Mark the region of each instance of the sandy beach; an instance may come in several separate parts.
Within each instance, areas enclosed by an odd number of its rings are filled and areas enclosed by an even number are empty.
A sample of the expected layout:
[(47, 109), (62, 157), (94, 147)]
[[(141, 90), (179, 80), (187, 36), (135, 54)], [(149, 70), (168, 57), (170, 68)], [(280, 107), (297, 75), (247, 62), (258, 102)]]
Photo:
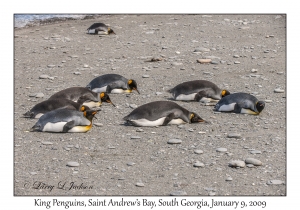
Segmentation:
[[(127, 196), (137, 195), (158, 196), (181, 195), (196, 196), (200, 195), (233, 196), (249, 195), (286, 196), (286, 17), (280, 14), (258, 15), (222, 15), (105, 15), (83, 20), (71, 20), (14, 30), (14, 196), (33, 195), (90, 195), (107, 196), (118, 195)], [(28, 132), (37, 120), (33, 119), (23, 118), (23, 114), (58, 91), (75, 86), (85, 87), (95, 77), (110, 73), (120, 74), (127, 78), (136, 80), (141, 94), (134, 92), (130, 94), (109, 94), (116, 107), (104, 102), (91, 130), (86, 133), (54, 133)], [(213, 112), (213, 106), (205, 106), (197, 102), (175, 101), (181, 106), (196, 113), (212, 124), (187, 124), (179, 126), (173, 125), (158, 127), (137, 127), (124, 125), (123, 117), (127, 115), (136, 107), (152, 101), (163, 100), (170, 100), (171, 95), (166, 91), (180, 83), (197, 79), (208, 80), (232, 92), (244, 92), (249, 93), (266, 102), (265, 109), (258, 116)], [(88, 35), (86, 29), (95, 22), (109, 24), (116, 34), (108, 36)], [(236, 160), (243, 161), (248, 158), (254, 158), (262, 162), (261, 166), (246, 165), (240, 168), (229, 167), (230, 162)], [(200, 58), (212, 59), (211, 63), (203, 64), (196, 62)], [(169, 139), (181, 139), (181, 144), (168, 144)], [(66, 166), (71, 161), (79, 163), (78, 167)], [(144, 62), (152, 58), (163, 58), (157, 62)], [(234, 139), (229, 137), (238, 134)], [(198, 166), (194, 163), (204, 163)]]

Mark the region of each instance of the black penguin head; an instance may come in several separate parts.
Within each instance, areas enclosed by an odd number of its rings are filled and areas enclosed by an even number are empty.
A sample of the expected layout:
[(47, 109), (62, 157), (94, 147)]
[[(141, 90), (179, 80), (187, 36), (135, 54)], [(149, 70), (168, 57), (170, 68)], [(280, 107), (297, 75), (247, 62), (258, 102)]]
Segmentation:
[(116, 35), (114, 31), (110, 28), (108, 28), (108, 34), (112, 34)]
[(96, 116), (94, 115), (98, 112), (95, 110), (86, 110), (88, 111), (84, 111), (83, 114), (91, 123), (92, 121), (92, 119)]
[(103, 92), (100, 93), (100, 98), (101, 102), (105, 102), (110, 103), (114, 106), (115, 106), (111, 101), (109, 95), (107, 93)]
[(256, 104), (256, 109), (257, 109), (259, 113), (263, 110), (265, 106), (265, 102), (263, 101), (258, 101)]
[(222, 90), (221, 95), (221, 97), (224, 97), (231, 94), (230, 93), (228, 90)]
[(200, 116), (193, 112), (191, 113), (190, 114), (190, 122), (193, 123), (205, 122)]
[(87, 106), (83, 105), (82, 104), (79, 111), (83, 112), (91, 109)]
[(131, 90), (135, 90), (140, 94), (137, 88), (137, 84), (135, 80), (130, 79), (129, 81), (128, 79), (128, 85), (130, 89)]

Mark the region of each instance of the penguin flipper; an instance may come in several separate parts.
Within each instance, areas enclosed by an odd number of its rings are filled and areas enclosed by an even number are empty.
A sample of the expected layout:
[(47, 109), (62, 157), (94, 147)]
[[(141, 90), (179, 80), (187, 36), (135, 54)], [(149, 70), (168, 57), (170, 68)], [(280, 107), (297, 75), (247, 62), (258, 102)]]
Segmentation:
[(164, 126), (168, 124), (169, 122), (175, 118), (175, 114), (174, 113), (170, 113), (169, 116), (168, 114), (164, 121), (162, 125)]
[(207, 90), (203, 90), (199, 92), (195, 95), (195, 101), (199, 101), (200, 102), (203, 97), (210, 98), (215, 98), (214, 96), (214, 92), (210, 89), (205, 89)]
[(67, 132), (75, 126), (75, 121), (73, 120), (68, 122), (64, 125), (62, 132), (66, 133)]
[(34, 118), (34, 113), (30, 111), (27, 112), (22, 115), (26, 118)]
[(234, 108), (233, 112), (236, 113), (241, 113), (243, 107), (242, 106), (240, 103), (236, 103), (234, 107)]

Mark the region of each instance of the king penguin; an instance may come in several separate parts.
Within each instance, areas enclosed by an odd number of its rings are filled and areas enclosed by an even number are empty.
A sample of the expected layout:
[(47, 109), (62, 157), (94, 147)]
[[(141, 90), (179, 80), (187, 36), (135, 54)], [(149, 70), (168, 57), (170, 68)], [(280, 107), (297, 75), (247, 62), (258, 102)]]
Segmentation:
[(263, 101), (259, 101), (255, 96), (245, 93), (233, 93), (221, 99), (215, 106), (215, 111), (226, 112), (230, 112), (248, 114), (257, 115), (263, 110), (265, 106), (265, 102)]
[(102, 23), (95, 23), (91, 25), (87, 30), (89, 34), (99, 34), (106, 35), (115, 34), (115, 32), (108, 26)]
[(60, 91), (51, 96), (49, 99), (58, 99), (63, 98), (71, 100), (77, 102), (80, 98), (86, 101), (82, 104), (91, 108), (95, 107), (99, 107), (103, 101), (104, 102), (110, 103), (114, 106), (115, 106), (111, 101), (109, 96), (107, 93), (103, 92), (96, 93), (86, 88), (82, 87), (72, 87)]
[(179, 84), (167, 92), (172, 93), (174, 100), (189, 101), (200, 101), (205, 98), (209, 100), (219, 100), (223, 97), (230, 94), (230, 92), (226, 90), (222, 90), (215, 84), (209, 81), (203, 80), (196, 80), (192, 81), (189, 81)]
[(81, 104), (83, 104), (84, 100), (79, 99), (78, 102), (79, 103), (63, 98), (59, 99), (51, 99), (41, 102), (37, 104), (29, 111), (22, 115), (27, 118), (39, 118), (44, 114), (48, 112), (59, 108), (63, 108), (75, 110), (80, 111), (85, 111), (89, 110), (89, 107)]
[(193, 112), (191, 112), (180, 106), (177, 103), (169, 101), (155, 101), (143, 105), (133, 110), (130, 114), (123, 118), (128, 123), (137, 126), (158, 126), (162, 125), (164, 126), (168, 124), (175, 124), (192, 123), (205, 122), (200, 116)]
[(92, 80), (86, 87), (94, 92), (100, 93), (98, 92), (117, 93), (131, 93), (133, 89), (134, 90), (136, 90), (139, 94), (139, 92), (137, 88), (137, 84), (135, 80), (131, 79), (127, 79), (124, 77), (120, 75), (116, 74), (106, 74), (98, 77)]
[(86, 132), (90, 130), (92, 126), (92, 120), (97, 111), (93, 110), (83, 111), (85, 112), (80, 112), (75, 110), (65, 109), (57, 109), (46, 113), (46, 114), (40, 117), (36, 124), (32, 127), (30, 131), (53, 132), (64, 132), (62, 133), (71, 132)]

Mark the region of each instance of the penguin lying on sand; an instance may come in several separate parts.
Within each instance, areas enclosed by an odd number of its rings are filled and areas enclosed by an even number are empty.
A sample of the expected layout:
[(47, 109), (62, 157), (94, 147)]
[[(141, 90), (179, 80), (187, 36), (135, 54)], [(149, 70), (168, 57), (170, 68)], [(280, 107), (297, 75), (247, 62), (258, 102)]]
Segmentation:
[(106, 74), (98, 77), (92, 80), (86, 87), (94, 92), (120, 93), (131, 93), (133, 89), (134, 90), (135, 90), (139, 93), (138, 89), (137, 88), (137, 84), (135, 80), (131, 79), (127, 79), (124, 77), (120, 75), (116, 74)]
[(168, 92), (172, 93), (172, 95), (175, 100), (190, 101), (201, 101), (201, 99), (206, 98), (215, 100), (219, 100), (223, 97), (230, 94), (230, 92), (226, 90), (221, 90), (218, 86), (213, 83), (209, 81), (203, 80), (193, 80), (195, 81), (190, 81), (179, 84), (173, 88), (168, 91)]
[(123, 118), (125, 120), (130, 124), (137, 126), (158, 126), (162, 125), (173, 124), (192, 123), (205, 122), (200, 116), (193, 112), (191, 112), (180, 106), (177, 103), (169, 101), (154, 101), (156, 102), (151, 102), (143, 105), (133, 110), (130, 114)]
[(91, 108), (100, 106), (102, 102), (104, 102), (111, 103), (114, 107), (115, 105), (111, 102), (110, 98), (107, 93), (103, 92), (99, 93), (96, 93), (86, 88), (82, 87), (72, 87), (60, 91), (51, 96), (49, 99), (58, 99), (63, 98), (68, 99), (73, 101), (78, 102), (79, 98), (85, 99), (86, 101), (82, 104)]
[(85, 100), (85, 99), (80, 98), (78, 101), (78, 103), (64, 98), (60, 98), (62, 99), (50, 99), (37, 104), (29, 111), (24, 114), (23, 115), (28, 118), (39, 118), (44, 114), (48, 112), (59, 108), (63, 108), (75, 110), (80, 111), (85, 111), (89, 110), (89, 107), (82, 105)]
[(245, 93), (235, 93), (227, 96), (221, 99), (215, 106), (215, 111), (225, 112), (229, 112), (240, 113), (257, 115), (263, 110), (265, 106), (265, 102), (263, 101), (258, 101), (258, 99), (252, 95)]
[(108, 26), (102, 23), (95, 23), (91, 25), (87, 30), (89, 34), (98, 34), (102, 35), (100, 34), (106, 35), (115, 34), (115, 32)]
[(30, 131), (54, 132), (86, 132), (91, 129), (92, 125), (92, 120), (97, 111), (91, 110), (80, 112), (75, 110), (71, 110), (62, 108), (61, 109), (57, 109), (49, 112), (40, 117), (36, 124), (32, 127)]

